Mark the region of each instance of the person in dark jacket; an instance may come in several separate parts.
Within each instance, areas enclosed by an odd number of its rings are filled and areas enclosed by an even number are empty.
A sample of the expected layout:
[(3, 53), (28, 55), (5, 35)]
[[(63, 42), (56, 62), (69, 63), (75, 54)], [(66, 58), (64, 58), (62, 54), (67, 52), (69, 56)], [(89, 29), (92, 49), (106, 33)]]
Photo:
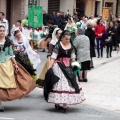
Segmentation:
[(119, 46), (120, 42), (120, 21), (116, 21), (118, 22), (118, 25), (116, 31), (116, 38), (117, 46)]
[(55, 25), (58, 25), (59, 29), (61, 25), (61, 20), (60, 13), (57, 13), (55, 17), (54, 18)]
[(47, 14), (45, 10), (43, 12), (43, 25), (46, 26), (47, 26), (49, 19), (49, 15)]
[(89, 22), (88, 24), (87, 22), (87, 29), (85, 31), (85, 35), (88, 36), (88, 37), (90, 41), (90, 58), (91, 56), (90, 68), (94, 68), (93, 62), (92, 58), (95, 57), (96, 57), (95, 50), (95, 35), (93, 29), (92, 31), (93, 25), (93, 24)]
[(110, 21), (107, 29), (107, 33), (108, 37), (112, 37), (111, 38), (110, 42), (106, 43), (107, 49), (106, 47), (107, 58), (112, 57), (112, 49), (114, 44), (115, 38), (115, 30), (113, 21)]

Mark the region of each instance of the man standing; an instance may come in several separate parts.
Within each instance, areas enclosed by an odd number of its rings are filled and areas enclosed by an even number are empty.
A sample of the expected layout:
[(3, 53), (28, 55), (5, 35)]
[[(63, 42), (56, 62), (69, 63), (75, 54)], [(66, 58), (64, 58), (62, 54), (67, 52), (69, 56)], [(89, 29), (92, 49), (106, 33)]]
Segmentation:
[(3, 17), (6, 15), (2, 12), (0, 12), (0, 24), (4, 25), (5, 27), (6, 34), (5, 32), (6, 36), (7, 36), (9, 32), (9, 27), (8, 20), (4, 18), (6, 17)]

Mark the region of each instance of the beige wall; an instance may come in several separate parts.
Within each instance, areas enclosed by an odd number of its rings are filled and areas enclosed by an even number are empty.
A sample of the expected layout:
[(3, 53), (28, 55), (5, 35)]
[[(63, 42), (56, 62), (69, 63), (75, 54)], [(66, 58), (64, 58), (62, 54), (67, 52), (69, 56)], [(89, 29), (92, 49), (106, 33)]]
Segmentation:
[(5, 13), (6, 16), (6, 0), (0, 0), (0, 11)]
[(60, 10), (61, 12), (65, 12), (66, 14), (67, 10), (69, 10), (70, 14), (73, 15), (74, 4), (74, 0), (60, 0)]
[(95, 5), (95, 1), (91, 0), (86, 0), (85, 3), (85, 15), (90, 16), (92, 13), (94, 16)]
[(120, 16), (120, 0), (119, 0), (118, 4), (118, 8), (117, 12)]
[(40, 0), (40, 6), (43, 6), (43, 10), (46, 10), (48, 13), (48, 0)]
[(16, 23), (16, 20), (22, 19), (20, 20), (24, 19), (27, 14), (28, 9), (27, 11), (27, 9), (28, 5), (27, 7), (28, 3), (27, 0), (12, 0), (11, 7), (11, 28), (12, 26), (12, 25)]
[(101, 2), (99, 3), (99, 7), (98, 10), (99, 8), (98, 16), (102, 15), (103, 2), (103, 0), (95, 0)]

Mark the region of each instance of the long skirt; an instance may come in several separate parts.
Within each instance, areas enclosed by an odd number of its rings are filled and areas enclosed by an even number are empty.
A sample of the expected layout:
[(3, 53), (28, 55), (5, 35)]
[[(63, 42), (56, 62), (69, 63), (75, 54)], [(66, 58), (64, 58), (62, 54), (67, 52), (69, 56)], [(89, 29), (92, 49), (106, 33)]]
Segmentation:
[(20, 63), (29, 73), (32, 77), (35, 82), (36, 82), (37, 78), (38, 79), (36, 75), (36, 69), (33, 68), (33, 64), (31, 62), (28, 57), (28, 55), (23, 52), (20, 52), (15, 54), (16, 58), (15, 56), (16, 61)]
[(45, 75), (47, 71), (47, 62), (49, 61), (46, 61), (41, 72), (39, 76), (40, 81), (39, 85), (42, 89), (43, 88), (45, 80)]
[(28, 72), (18, 63), (17, 64), (19, 68), (19, 70), (16, 74), (14, 71), (14, 68), (12, 63), (11, 60), (10, 60), (5, 63), (0, 63), (0, 71), (4, 71), (0, 73), (0, 84), (1, 82), (0, 89), (0, 101), (10, 101), (23, 98), (24, 97), (32, 91), (36, 86), (32, 78)]
[(80, 84), (77, 79), (77, 83), (78, 83), (80, 89), (80, 93), (75, 93), (75, 89), (69, 85), (67, 78), (65, 76), (60, 68), (56, 62), (53, 66), (53, 70), (55, 75), (59, 77), (60, 79), (54, 86), (52, 92), (51, 91), (48, 97), (48, 101), (49, 103), (62, 104), (67, 104), (71, 105), (74, 104), (78, 104), (82, 103), (85, 99), (84, 94), (82, 91), (82, 87), (81, 89)]

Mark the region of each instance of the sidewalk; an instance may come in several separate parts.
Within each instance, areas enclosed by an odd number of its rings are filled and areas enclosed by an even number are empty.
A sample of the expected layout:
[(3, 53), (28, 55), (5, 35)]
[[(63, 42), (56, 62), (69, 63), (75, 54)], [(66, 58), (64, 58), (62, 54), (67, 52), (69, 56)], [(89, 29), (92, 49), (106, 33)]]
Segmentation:
[(120, 113), (120, 52), (118, 55), (116, 51), (113, 51), (113, 53), (112, 58), (106, 58), (106, 54), (105, 53), (103, 58), (95, 58), (93, 59), (95, 68), (89, 71), (88, 74), (88, 83), (81, 83), (84, 92), (86, 97), (86, 101), (83, 103), (90, 105), (112, 111)]

